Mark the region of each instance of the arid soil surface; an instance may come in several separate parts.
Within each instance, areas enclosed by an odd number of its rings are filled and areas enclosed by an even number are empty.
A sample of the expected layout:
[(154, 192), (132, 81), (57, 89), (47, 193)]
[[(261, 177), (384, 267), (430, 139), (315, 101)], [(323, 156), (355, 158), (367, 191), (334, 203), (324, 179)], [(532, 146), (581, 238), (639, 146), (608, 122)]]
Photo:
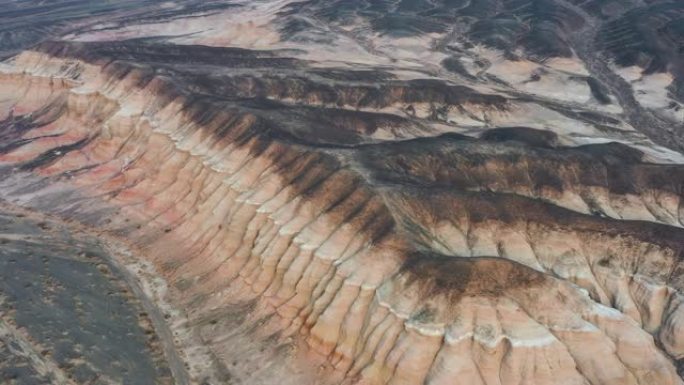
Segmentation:
[(131, 291), (119, 270), (98, 240), (57, 221), (4, 205), (0, 217), (0, 261), (2, 278), (0, 288), (0, 351), (3, 358), (0, 365), (0, 376), (2, 383), (13, 384), (118, 384), (171, 384), (173, 380), (147, 312)]

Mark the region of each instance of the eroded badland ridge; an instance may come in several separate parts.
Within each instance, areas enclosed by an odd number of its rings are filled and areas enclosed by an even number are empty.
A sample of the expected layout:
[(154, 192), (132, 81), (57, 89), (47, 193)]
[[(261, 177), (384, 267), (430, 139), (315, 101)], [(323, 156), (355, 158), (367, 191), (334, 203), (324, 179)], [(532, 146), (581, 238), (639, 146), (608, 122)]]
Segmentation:
[[(139, 370), (160, 374), (156, 382), (271, 384), (500, 384), (663, 385), (684, 383), (678, 369), (684, 368), (684, 71), (682, 64), (684, 5), (681, 1), (472, 0), (280, 1), (140, 2), (4, 2), (0, 15), (0, 50), (6, 59), (0, 64), (0, 198), (9, 204), (121, 245), (123, 278), (141, 280), (133, 290), (151, 317), (171, 369), (154, 362)], [(27, 365), (51, 368), (50, 355)], [(66, 370), (57, 382), (77, 383)]]

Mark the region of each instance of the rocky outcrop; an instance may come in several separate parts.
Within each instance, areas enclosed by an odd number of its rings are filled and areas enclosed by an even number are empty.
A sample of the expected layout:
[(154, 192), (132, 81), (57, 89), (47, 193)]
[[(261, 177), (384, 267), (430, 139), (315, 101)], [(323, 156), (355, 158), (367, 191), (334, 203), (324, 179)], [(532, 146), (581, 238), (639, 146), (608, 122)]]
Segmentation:
[[(377, 384), (682, 384), (674, 362), (684, 357), (682, 258), (684, 254), (682, 195), (684, 170), (680, 165), (655, 163), (639, 150), (620, 144), (572, 146), (561, 137), (522, 128), (508, 128), (477, 137), (456, 135), (398, 141), (369, 137), (367, 125), (384, 125), (399, 130), (426, 130), (430, 116), (399, 116), (382, 109), (407, 103), (476, 104), (490, 113), (511, 107), (508, 102), (437, 81), (415, 84), (392, 80), (373, 90), (340, 76), (324, 91), (309, 84), (315, 80), (241, 77), (214, 78), (203, 72), (202, 48), (178, 48), (175, 57), (156, 58), (168, 48), (98, 48), (97, 44), (46, 43), (5, 63), (0, 74), (1, 123), (0, 190), (3, 199), (78, 222), (126, 241), (157, 268), (171, 286), (169, 296), (188, 315), (188, 328), (201, 337), (215, 361), (211, 371), (229, 370), (245, 382)], [(233, 66), (277, 68), (270, 53), (212, 49), (207, 58), (233, 61)]]

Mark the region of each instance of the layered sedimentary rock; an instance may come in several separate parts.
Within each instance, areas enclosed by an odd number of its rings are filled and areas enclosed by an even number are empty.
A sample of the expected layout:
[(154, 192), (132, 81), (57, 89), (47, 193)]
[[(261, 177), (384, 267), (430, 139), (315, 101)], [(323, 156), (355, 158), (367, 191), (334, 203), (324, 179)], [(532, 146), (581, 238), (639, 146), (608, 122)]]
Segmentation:
[[(500, 59), (478, 74), (458, 66), (467, 55), (443, 65), (458, 77), (418, 65), (433, 59), (391, 57), (354, 34), (365, 53), (340, 64), (323, 51), (293, 52), (292, 37), (315, 29), (306, 22), (326, 23), (339, 41), (345, 41), (344, 23), (322, 11), (296, 23), (300, 3), (262, 2), (221, 11), (235, 20), (248, 15), (261, 40), (230, 26), (162, 41), (118, 40), (200, 27), (201, 22), (142, 20), (142, 26), (102, 26), (32, 47), (2, 63), (0, 70), (0, 197), (7, 202), (60, 217), (129, 244), (139, 259), (152, 264), (169, 286), (166, 298), (185, 315), (169, 322), (193, 383), (388, 384), (683, 384), (677, 370), (684, 358), (684, 168), (676, 139), (660, 147), (664, 137), (637, 126), (601, 86), (583, 77), (587, 100), (552, 93), (554, 82), (576, 82), (578, 60), (563, 31), (581, 29), (582, 22), (570, 17), (550, 35), (540, 35), (548, 26), (537, 20), (518, 42), (493, 41), (480, 20), (464, 37), (499, 49), (514, 51), (514, 46), (544, 40), (527, 59)], [(359, 3), (367, 5), (375, 40), (416, 48), (415, 35), (456, 33), (426, 15), (378, 17), (370, 4), (355, 1), (348, 16), (357, 15)], [(534, 89), (514, 81), (532, 72), (551, 83)], [(411, 37), (386, 37), (399, 24)], [(274, 35), (272, 22), (277, 15), (288, 22)], [(185, 343), (182, 333), (197, 335), (200, 344)], [(486, 71), (513, 76), (497, 83)], [(475, 3), (459, 11), (479, 16)], [(539, 55), (557, 59), (534, 62)], [(211, 11), (200, 20), (214, 20)]]
[[(3, 113), (3, 194), (7, 200), (81, 221), (131, 241), (176, 287), (178, 298), (222, 366), (231, 362), (230, 329), (223, 328), (221, 313), (240, 303), (251, 303), (242, 323), (259, 325), (250, 332), (277, 345), (298, 347), (278, 359), (305, 357), (303, 366), (320, 365), (321, 371), (307, 370), (323, 382), (396, 383), (452, 383), (455, 377), (468, 383), (669, 384), (681, 383), (672, 360), (684, 356), (681, 301), (682, 214), (681, 203), (682, 167), (642, 163), (640, 152), (610, 145), (556, 149), (545, 143), (506, 142), (506, 133), (515, 138), (523, 129), (498, 131), (479, 139), (449, 136), (395, 143), (319, 148), (307, 143), (305, 134), (271, 118), (274, 107), (252, 106), (250, 101), (214, 99), (192, 93), (177, 77), (146, 66), (81, 56), (80, 45), (53, 43), (18, 56), (2, 74), (6, 94), (17, 98)], [(285, 118), (301, 114), (295, 107), (281, 112)], [(621, 218), (649, 220), (625, 223)]]

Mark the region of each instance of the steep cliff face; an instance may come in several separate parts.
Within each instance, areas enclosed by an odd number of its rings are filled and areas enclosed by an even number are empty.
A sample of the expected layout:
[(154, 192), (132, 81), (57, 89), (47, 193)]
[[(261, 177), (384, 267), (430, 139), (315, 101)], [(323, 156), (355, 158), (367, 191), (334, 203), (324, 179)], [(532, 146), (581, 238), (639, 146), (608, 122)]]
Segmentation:
[[(153, 262), (172, 287), (172, 298), (188, 313), (188, 328), (201, 336), (215, 360), (214, 368), (196, 370), (201, 376), (226, 367), (246, 380), (273, 381), (283, 375), (297, 381), (380, 384), (460, 383), (609, 384), (681, 384), (672, 360), (684, 357), (681, 262), (684, 251), (682, 192), (684, 169), (679, 165), (644, 163), (643, 153), (623, 145), (562, 146), (557, 137), (522, 128), (498, 129), (477, 138), (450, 135), (428, 139), (372, 143), (367, 125), (384, 119), (384, 113), (344, 110), (345, 105), (359, 106), (359, 99), (376, 110), (408, 100), (484, 103), (489, 110), (506, 109), (506, 103), (440, 85), (417, 89), (399, 84), (372, 94), (360, 86), (339, 87), (327, 96), (315, 96), (315, 86), (299, 87), (229, 75), (228, 90), (200, 93), (201, 83), (168, 63), (161, 70), (143, 62), (114, 61), (79, 44), (47, 43), (8, 62), (3, 69), (2, 191), (3, 199), (75, 220), (126, 240), (139, 250), (141, 257)], [(221, 51), (240, 63), (271, 64), (266, 53)], [(245, 335), (264, 342), (269, 349), (244, 351), (233, 344)], [(249, 355), (279, 362), (269, 367), (232, 366)], [(392, 116), (389, 123), (395, 130), (424, 123)], [(269, 103), (253, 103), (258, 96), (277, 99)]]

